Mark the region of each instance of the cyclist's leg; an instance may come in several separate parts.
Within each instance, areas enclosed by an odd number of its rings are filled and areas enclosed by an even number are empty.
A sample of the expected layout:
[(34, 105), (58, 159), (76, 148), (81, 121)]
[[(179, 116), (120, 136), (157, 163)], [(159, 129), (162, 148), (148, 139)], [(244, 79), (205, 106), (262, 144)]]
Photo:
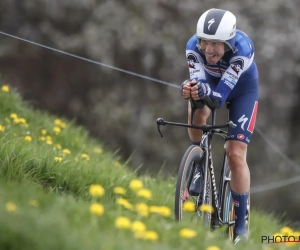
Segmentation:
[(230, 184), (232, 196), (234, 202), (235, 216), (236, 214), (235, 225), (235, 234), (241, 234), (245, 233), (245, 217), (247, 209), (247, 203), (250, 187), (250, 174), (246, 160), (248, 143), (249, 143), (254, 129), (258, 103), (257, 101), (258, 97), (258, 92), (255, 87), (252, 92), (242, 94), (231, 100), (229, 115), (230, 120), (231, 120), (238, 125), (236, 129), (230, 129), (230, 135), (227, 139), (226, 150), (232, 175)]
[[(196, 109), (194, 113), (193, 120), (194, 125), (198, 125), (198, 126), (207, 124), (206, 123), (206, 121), (209, 116), (211, 112), (209, 108), (206, 106), (202, 105), (202, 108), (200, 104), (200, 108)], [(202, 131), (198, 129), (194, 129), (188, 128), (188, 133), (190, 138), (192, 142), (199, 145), (201, 140), (202, 135)], [(191, 124), (192, 122), (192, 111), (191, 104), (192, 103), (188, 102), (188, 123)]]

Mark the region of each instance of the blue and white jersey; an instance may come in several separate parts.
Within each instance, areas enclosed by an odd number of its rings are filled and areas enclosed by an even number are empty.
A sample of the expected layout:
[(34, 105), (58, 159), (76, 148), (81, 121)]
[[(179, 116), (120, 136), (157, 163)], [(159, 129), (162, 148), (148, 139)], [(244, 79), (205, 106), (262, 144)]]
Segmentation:
[[(236, 38), (234, 51), (227, 51), (217, 64), (208, 64), (206, 60), (205, 56), (198, 46), (197, 38), (196, 34), (189, 39), (186, 46), (186, 55), (189, 68), (190, 79), (193, 79), (210, 84), (213, 91), (217, 92), (221, 98), (219, 100), (221, 107), (230, 95), (233, 89), (236, 89), (234, 95), (238, 94), (242, 94), (243, 90), (249, 88), (249, 82), (253, 79), (258, 79), (258, 73), (255, 61), (254, 60), (254, 45), (250, 38), (243, 32), (239, 30), (236, 30)], [(218, 82), (215, 85), (211, 82)], [(256, 84), (258, 81), (252, 81)], [(245, 83), (246, 86), (241, 86)]]

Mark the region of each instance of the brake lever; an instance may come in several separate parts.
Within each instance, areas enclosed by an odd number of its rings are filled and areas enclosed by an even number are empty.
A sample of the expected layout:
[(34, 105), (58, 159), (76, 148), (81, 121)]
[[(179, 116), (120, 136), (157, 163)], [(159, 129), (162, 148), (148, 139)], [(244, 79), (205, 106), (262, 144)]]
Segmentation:
[(163, 135), (160, 129), (160, 126), (163, 125), (163, 126), (167, 124), (165, 122), (162, 118), (158, 118), (157, 121), (157, 125), (158, 131), (160, 134), (162, 138), (163, 136)]

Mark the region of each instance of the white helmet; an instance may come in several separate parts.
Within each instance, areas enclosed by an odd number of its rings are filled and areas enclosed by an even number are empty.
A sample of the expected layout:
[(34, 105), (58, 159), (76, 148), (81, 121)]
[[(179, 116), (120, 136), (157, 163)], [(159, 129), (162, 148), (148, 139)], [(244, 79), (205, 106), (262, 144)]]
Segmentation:
[(220, 41), (225, 43), (225, 51), (234, 50), (236, 31), (236, 17), (230, 12), (225, 10), (219, 9), (211, 9), (202, 14), (198, 21), (197, 26), (197, 32), (198, 42), (200, 46), (201, 39), (210, 40)]

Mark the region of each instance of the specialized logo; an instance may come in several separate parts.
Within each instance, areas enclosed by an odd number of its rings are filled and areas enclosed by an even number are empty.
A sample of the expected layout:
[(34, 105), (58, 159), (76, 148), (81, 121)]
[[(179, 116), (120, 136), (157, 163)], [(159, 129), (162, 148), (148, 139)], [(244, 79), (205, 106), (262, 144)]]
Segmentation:
[(196, 184), (197, 178), (198, 180), (201, 176), (200, 172), (198, 173), (194, 176), (194, 178), (193, 183)]
[(195, 63), (199, 63), (198, 59), (197, 59), (196, 55), (195, 55), (192, 53), (188, 53), (187, 56), (187, 60), (189, 68), (191, 68), (195, 69)]
[(240, 58), (237, 59), (236, 59), (231, 63), (231, 67), (236, 74), (239, 75), (239, 73), (242, 69), (243, 71), (244, 65), (244, 60)]
[(209, 20), (208, 23), (208, 30), (210, 30), (210, 27), (215, 21), (214, 17), (213, 19)]
[(248, 119), (245, 115), (244, 113), (238, 120), (239, 123), (241, 123), (241, 127), (244, 131), (245, 130), (244, 127), (245, 123), (249, 120)]

